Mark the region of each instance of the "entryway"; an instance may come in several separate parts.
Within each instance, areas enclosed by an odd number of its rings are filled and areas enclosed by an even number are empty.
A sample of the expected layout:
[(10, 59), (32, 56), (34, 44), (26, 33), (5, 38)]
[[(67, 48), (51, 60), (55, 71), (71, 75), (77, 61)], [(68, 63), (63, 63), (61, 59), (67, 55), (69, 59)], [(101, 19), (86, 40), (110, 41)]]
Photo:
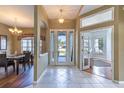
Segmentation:
[(50, 33), (50, 65), (74, 65), (74, 30), (70, 30), (64, 29), (65, 30), (60, 29), (62, 30), (58, 29), (59, 30), (53, 29), (55, 30), (51, 30)]

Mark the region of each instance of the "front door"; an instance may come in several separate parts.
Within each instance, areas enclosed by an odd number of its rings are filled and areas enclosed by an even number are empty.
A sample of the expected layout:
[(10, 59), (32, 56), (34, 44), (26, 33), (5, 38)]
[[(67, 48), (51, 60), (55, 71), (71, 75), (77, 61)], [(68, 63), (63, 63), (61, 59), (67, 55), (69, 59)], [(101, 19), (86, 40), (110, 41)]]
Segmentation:
[(50, 64), (55, 65), (74, 65), (74, 32), (72, 31), (51, 31), (50, 36), (51, 43), (50, 46), (50, 58), (51, 56), (50, 60)]

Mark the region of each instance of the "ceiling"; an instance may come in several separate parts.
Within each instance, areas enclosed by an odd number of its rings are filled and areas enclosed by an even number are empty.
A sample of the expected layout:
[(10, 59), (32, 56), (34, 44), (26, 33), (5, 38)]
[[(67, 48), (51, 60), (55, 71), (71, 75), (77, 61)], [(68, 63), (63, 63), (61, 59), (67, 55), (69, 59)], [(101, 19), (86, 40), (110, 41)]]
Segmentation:
[(17, 20), (17, 26), (20, 27), (33, 27), (33, 18), (34, 12), (33, 14), (34, 10), (34, 7), (30, 5), (9, 5), (11, 6), (7, 5), (0, 5), (0, 23), (2, 23), (6, 24), (10, 26), (13, 26), (15, 23), (15, 17)]
[(77, 13), (78, 13), (81, 6), (79, 5), (44, 5), (44, 7), (48, 15), (49, 19), (55, 19), (60, 18), (60, 9), (64, 10), (63, 11), (62, 16), (64, 19), (75, 19), (77, 15)]
[[(17, 20), (17, 26), (20, 27), (26, 27), (28, 28), (33, 27), (34, 19), (33, 21), (34, 17), (34, 6), (32, 5), (0, 5), (0, 23), (6, 24), (10, 26), (13, 26), (15, 23), (15, 17)], [(75, 19), (80, 9), (81, 5), (43, 5), (43, 6), (45, 9), (48, 15), (49, 19), (56, 19), (60, 17), (60, 11), (58, 10), (63, 9), (63, 14), (61, 15), (65, 18), (63, 19)], [(99, 7), (102, 7), (99, 5), (84, 5), (80, 12), (80, 15), (90, 11)]]
[[(81, 7), (81, 5), (44, 5), (44, 7), (48, 15), (49, 19), (55, 19), (60, 17), (60, 9), (63, 9), (63, 11), (62, 15), (64, 19), (75, 19), (78, 13), (80, 14), (79, 15), (81, 15), (85, 13), (100, 7), (103, 5), (84, 5), (82, 8)], [(80, 8), (82, 9), (80, 10)], [(78, 12), (81, 11), (79, 12), (81, 13)]]

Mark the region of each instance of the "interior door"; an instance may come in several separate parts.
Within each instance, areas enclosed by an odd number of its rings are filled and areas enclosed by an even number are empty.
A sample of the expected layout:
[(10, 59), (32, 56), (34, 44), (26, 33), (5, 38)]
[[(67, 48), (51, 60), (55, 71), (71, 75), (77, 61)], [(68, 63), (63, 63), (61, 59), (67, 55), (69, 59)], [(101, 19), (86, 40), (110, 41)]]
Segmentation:
[(80, 48), (81, 48), (80, 61), (81, 61), (80, 64), (81, 62), (80, 67), (81, 70), (85, 70), (89, 68), (90, 66), (90, 38), (89, 33), (82, 33), (81, 36), (80, 41), (81, 39), (80, 45), (81, 43)]

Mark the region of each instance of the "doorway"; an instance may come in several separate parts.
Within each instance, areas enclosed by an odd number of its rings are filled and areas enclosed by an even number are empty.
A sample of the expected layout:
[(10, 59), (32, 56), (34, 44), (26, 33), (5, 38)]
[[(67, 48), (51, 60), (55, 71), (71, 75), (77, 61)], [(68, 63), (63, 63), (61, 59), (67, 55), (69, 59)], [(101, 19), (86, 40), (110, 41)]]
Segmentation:
[(80, 69), (93, 74), (97, 74), (96, 75), (104, 77), (108, 79), (112, 79), (112, 65), (114, 61), (112, 59), (112, 48), (113, 44), (112, 46), (113, 39), (112, 41), (113, 36), (112, 35), (112, 27), (105, 27), (107, 28), (95, 29), (97, 30), (84, 31), (80, 33), (80, 41), (81, 39), (80, 48), (81, 50), (80, 55), (81, 56), (80, 59), (81, 66), (80, 64)]
[(66, 30), (68, 29), (63, 30), (57, 29), (59, 30), (51, 30), (50, 33), (50, 65), (74, 65), (74, 30)]

